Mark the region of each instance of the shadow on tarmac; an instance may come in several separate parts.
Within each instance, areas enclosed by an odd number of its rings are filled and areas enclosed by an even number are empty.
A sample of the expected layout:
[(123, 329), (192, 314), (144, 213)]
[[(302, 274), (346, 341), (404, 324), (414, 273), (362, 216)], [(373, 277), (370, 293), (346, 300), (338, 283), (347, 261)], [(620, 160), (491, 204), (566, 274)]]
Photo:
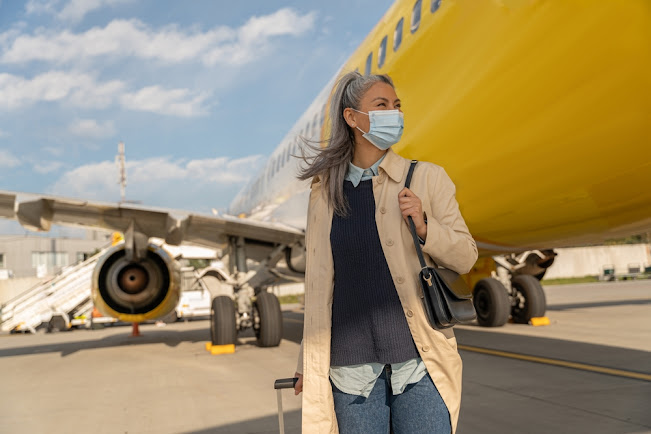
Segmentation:
[(633, 305), (642, 305), (651, 304), (651, 299), (635, 299), (631, 300), (607, 301), (598, 302), (576, 303), (562, 304), (547, 306), (547, 311), (561, 311), (565, 310), (585, 308), (602, 307), (620, 306)]
[[(274, 434), (278, 433), (278, 417), (275, 415), (272, 416), (262, 417), (231, 424), (194, 431), (185, 432), (184, 434), (240, 434), (244, 433), (267, 434)], [(290, 434), (299, 434), (301, 431), (301, 411), (298, 410), (284, 412), (285, 433)]]
[[(169, 347), (175, 347), (184, 342), (194, 343), (211, 341), (209, 323), (206, 321), (206, 328), (180, 331), (167, 328), (159, 329), (148, 329), (142, 332), (141, 336), (135, 338), (130, 336), (131, 327), (120, 327), (125, 333), (117, 333), (98, 339), (91, 339), (72, 342), (59, 342), (50, 344), (30, 345), (29, 337), (25, 336), (26, 340), (21, 340), (25, 346), (0, 349), (0, 358), (7, 357), (61, 352), (61, 357), (65, 357), (80, 351), (124, 346), (158, 344), (163, 344)], [(295, 312), (283, 312), (284, 320), (284, 339), (292, 341), (300, 344), (303, 330), (303, 315)], [(235, 346), (257, 346), (256, 341), (248, 338), (255, 337), (254, 332), (250, 329), (238, 334), (238, 341)], [(75, 330), (61, 333), (70, 333), (79, 334), (83, 333), (92, 334), (95, 330)]]
[[(649, 361), (649, 353), (645, 351), (581, 342), (516, 334), (490, 332), (477, 326), (477, 330), (466, 328), (455, 328), (455, 334), (459, 344), (528, 355), (555, 359), (647, 374), (651, 374), (651, 365)], [(531, 326), (510, 324), (505, 327), (529, 327)], [(464, 355), (464, 350), (460, 348), (460, 354)]]

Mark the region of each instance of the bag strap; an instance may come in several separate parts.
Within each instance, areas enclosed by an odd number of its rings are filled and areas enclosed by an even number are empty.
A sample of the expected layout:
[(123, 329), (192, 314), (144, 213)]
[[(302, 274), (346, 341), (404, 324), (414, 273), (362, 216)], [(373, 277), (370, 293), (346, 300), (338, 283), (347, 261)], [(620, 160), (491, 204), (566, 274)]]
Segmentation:
[[(416, 231), (415, 225), (411, 216), (408, 216), (410, 230), (414, 243), (421, 267), (421, 272), (423, 273), (423, 277), (431, 286), (432, 282), (432, 277), (428, 267), (425, 261), (420, 243), (417, 236)], [(406, 179), (405, 183), (405, 187), (409, 188), (412, 176), (415, 168), (419, 160), (412, 160)]]

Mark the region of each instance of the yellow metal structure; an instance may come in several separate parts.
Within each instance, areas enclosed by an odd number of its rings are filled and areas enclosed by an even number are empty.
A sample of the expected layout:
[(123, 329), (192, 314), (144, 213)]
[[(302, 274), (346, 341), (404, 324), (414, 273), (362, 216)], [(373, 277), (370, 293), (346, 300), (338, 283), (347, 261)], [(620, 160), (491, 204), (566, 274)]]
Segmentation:
[[(396, 2), (345, 65), (343, 72), (355, 70), (366, 73), (369, 54), (372, 73), (387, 73), (394, 79), (405, 115), (405, 133), (395, 150), (405, 157), (434, 162), (444, 167), (456, 184), (461, 211), (483, 255), (584, 244), (651, 230), (651, 2), (647, 0), (408, 0)], [(394, 50), (399, 22), (403, 20), (400, 45)]]
[(533, 326), (543, 326), (550, 325), (550, 321), (548, 317), (544, 316), (546, 317), (534, 317), (530, 319), (530, 324)]
[(205, 345), (207, 351), (211, 353), (211, 355), (228, 354), (233, 354), (235, 351), (235, 344), (217, 345), (213, 345), (208, 341)]

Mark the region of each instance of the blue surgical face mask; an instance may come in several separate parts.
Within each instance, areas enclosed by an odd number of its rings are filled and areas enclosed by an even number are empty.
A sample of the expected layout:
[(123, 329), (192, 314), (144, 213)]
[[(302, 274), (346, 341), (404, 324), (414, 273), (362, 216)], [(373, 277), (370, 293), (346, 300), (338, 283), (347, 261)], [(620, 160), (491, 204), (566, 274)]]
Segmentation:
[(398, 110), (374, 110), (367, 113), (352, 109), (353, 110), (368, 115), (370, 122), (369, 132), (365, 132), (358, 127), (355, 127), (363, 133), (363, 137), (381, 150), (386, 150), (399, 141), (402, 135), (404, 127), (404, 118), (403, 113)]

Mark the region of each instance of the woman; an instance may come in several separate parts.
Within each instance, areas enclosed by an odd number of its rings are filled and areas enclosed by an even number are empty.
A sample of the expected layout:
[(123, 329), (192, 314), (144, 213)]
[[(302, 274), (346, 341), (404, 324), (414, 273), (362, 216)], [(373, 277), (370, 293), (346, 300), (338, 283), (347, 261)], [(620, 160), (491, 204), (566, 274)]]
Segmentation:
[(418, 295), (418, 260), (406, 219), (411, 216), (430, 265), (434, 262), (463, 274), (469, 271), (477, 259), (477, 248), (459, 211), (453, 183), (442, 168), (431, 163), (419, 162), (409, 190), (403, 185), (411, 162), (394, 153), (390, 147), (399, 141), (403, 127), (403, 113), (391, 79), (385, 75), (361, 75), (353, 71), (342, 76), (332, 96), (330, 110), (331, 134), (324, 149), (317, 148), (300, 175), (300, 179), (313, 179), (308, 211), (306, 236), (307, 264), (305, 280), (305, 308), (304, 335), (297, 371), (296, 395), (303, 391), (303, 433), (388, 433), (391, 425), (395, 434), (432, 433), (454, 433), (457, 424), (461, 391), (461, 363), (452, 329), (437, 331), (429, 326)]

